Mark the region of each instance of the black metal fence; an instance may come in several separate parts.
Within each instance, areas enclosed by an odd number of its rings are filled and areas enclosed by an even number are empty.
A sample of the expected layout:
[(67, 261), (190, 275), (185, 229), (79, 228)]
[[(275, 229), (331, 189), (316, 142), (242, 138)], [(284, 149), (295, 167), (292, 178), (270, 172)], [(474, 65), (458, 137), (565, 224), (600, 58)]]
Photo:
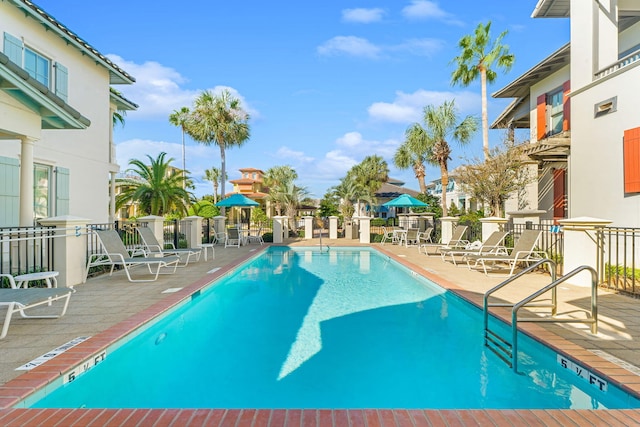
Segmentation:
[(518, 224), (508, 223), (505, 230), (510, 232), (505, 242), (507, 247), (512, 247), (524, 230), (540, 230), (541, 234), (535, 249), (537, 251), (545, 251), (546, 257), (556, 262), (561, 273), (564, 259), (564, 234), (561, 227), (551, 222), (543, 222), (540, 224), (529, 223), (523, 224)]
[(625, 227), (605, 227), (595, 235), (599, 250), (598, 265), (598, 275), (601, 286), (619, 292), (640, 298), (640, 269), (637, 263), (640, 258), (640, 229)]
[(55, 227), (28, 226), (26, 227), (4, 227), (0, 228), (0, 273), (7, 274), (17, 275), (42, 271), (50, 271), (55, 269), (54, 260), (54, 245)]

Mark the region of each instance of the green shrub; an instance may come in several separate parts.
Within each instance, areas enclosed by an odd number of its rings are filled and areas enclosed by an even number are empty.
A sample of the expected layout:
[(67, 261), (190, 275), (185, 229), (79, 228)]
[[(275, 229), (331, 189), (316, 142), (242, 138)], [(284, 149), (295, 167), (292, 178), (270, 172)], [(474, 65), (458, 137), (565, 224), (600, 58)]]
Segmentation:
[(387, 220), (382, 218), (375, 218), (371, 220), (371, 226), (385, 226), (387, 222)]
[(273, 233), (271, 232), (267, 232), (262, 235), (264, 242), (273, 242)]

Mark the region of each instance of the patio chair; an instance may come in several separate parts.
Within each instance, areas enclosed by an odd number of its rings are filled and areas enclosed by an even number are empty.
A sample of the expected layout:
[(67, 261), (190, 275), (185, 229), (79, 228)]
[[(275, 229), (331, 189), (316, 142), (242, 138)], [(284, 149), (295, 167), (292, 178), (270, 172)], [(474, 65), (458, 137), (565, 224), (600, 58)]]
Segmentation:
[[(8, 332), (9, 326), (14, 313), (20, 313), (21, 317), (26, 318), (58, 318), (63, 316), (66, 312), (71, 294), (75, 291), (71, 288), (38, 288), (18, 289), (12, 276), (8, 274), (0, 274), (0, 277), (5, 277), (10, 283), (11, 289), (0, 289), (0, 307), (6, 307), (6, 312), (5, 317), (0, 334), (0, 339), (5, 338)], [(24, 311), (38, 306), (51, 305), (51, 303), (62, 299), (63, 303), (61, 314), (49, 315), (40, 314), (38, 315), (27, 315)]]
[[(108, 230), (93, 230), (104, 252), (95, 254), (91, 254), (88, 261), (83, 282), (86, 282), (87, 276), (90, 268), (94, 266), (111, 266), (109, 275), (112, 275), (115, 266), (123, 266), (129, 282), (149, 282), (157, 280), (159, 274), (168, 274), (175, 272), (180, 260), (179, 256), (151, 257), (133, 257), (124, 245), (117, 231), (112, 229)], [(130, 270), (137, 266), (146, 266), (150, 274), (154, 276), (152, 279), (133, 279)], [(172, 266), (172, 271), (161, 273), (161, 269), (165, 268), (171, 270)]]
[(171, 248), (164, 248), (158, 241), (155, 235), (151, 229), (147, 227), (135, 227), (143, 243), (144, 256), (148, 257), (154, 255), (163, 257), (169, 255), (173, 255), (178, 256), (181, 260), (184, 258), (184, 264), (180, 265), (183, 267), (187, 266), (192, 256), (194, 256), (196, 261), (199, 261), (202, 253), (202, 248), (175, 248), (174, 244), (170, 242)]
[(418, 228), (409, 228), (407, 231), (405, 238), (405, 246), (408, 247), (411, 245), (417, 245), (418, 243), (418, 239), (420, 232)]
[(255, 235), (248, 234), (247, 237), (247, 242), (250, 243), (254, 243), (262, 245), (264, 244), (264, 241), (262, 235), (263, 228), (261, 227), (260, 227)]
[(493, 254), (500, 255), (498, 254), (506, 255), (507, 253), (506, 247), (503, 244), (504, 239), (510, 233), (499, 231), (495, 231), (486, 239), (487, 240), (476, 247), (472, 247), (473, 243), (469, 245), (464, 249), (442, 249), (440, 250), (443, 262), (449, 255), (453, 263), (457, 266), (456, 257), (459, 256), (464, 260), (467, 255), (488, 255)]
[[(467, 255), (466, 258), (469, 269), (481, 265), (485, 274), (488, 275), (487, 264), (489, 263), (494, 266), (500, 264), (506, 265), (506, 267), (510, 269), (509, 276), (513, 275), (516, 265), (522, 262), (526, 263), (533, 262), (540, 260), (543, 256), (546, 257), (545, 251), (536, 251), (535, 246), (541, 233), (541, 230), (524, 230), (512, 250), (507, 254), (489, 254)], [(470, 264), (473, 262), (473, 266)]]
[(448, 243), (444, 244), (438, 243), (432, 244), (426, 243), (421, 246), (423, 248), (426, 255), (430, 255), (428, 249), (433, 247), (434, 251), (433, 254), (440, 253), (441, 250), (460, 249), (464, 249), (470, 242), (464, 239), (464, 236), (466, 232), (468, 227), (463, 225), (459, 225), (454, 228), (451, 238)]
[(382, 226), (382, 236), (381, 245), (385, 245), (385, 242), (389, 241), (392, 243), (397, 243), (397, 234), (394, 233), (393, 228), (389, 228), (389, 229), (384, 226)]
[(230, 247), (235, 247), (239, 248), (242, 243), (242, 238), (241, 231), (236, 227), (232, 227), (227, 229), (225, 241), (225, 248)]
[(432, 238), (433, 232), (433, 227), (428, 227), (425, 231), (421, 232), (419, 232), (417, 238), (417, 242), (418, 252), (421, 252), (421, 246), (429, 244), (433, 244)]

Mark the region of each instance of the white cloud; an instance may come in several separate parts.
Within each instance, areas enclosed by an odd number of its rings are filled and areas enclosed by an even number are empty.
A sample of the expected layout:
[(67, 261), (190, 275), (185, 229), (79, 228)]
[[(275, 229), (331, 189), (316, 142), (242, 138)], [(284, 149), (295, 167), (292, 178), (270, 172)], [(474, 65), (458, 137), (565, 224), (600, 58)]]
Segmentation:
[(390, 50), (403, 51), (410, 53), (417, 56), (431, 56), (442, 49), (445, 44), (443, 40), (435, 39), (425, 38), (423, 39), (410, 39), (398, 45), (390, 47)]
[(442, 21), (448, 24), (457, 25), (462, 25), (463, 23), (451, 14), (441, 9), (437, 2), (426, 0), (412, 0), (410, 5), (403, 8), (402, 13), (405, 18), (413, 20), (425, 20), (432, 19)]
[(399, 123), (409, 123), (421, 121), (425, 105), (433, 105), (437, 106), (448, 100), (455, 99), (456, 106), (461, 114), (469, 114), (477, 111), (481, 105), (480, 95), (473, 92), (465, 91), (457, 92), (421, 90), (409, 94), (401, 91), (396, 92), (396, 99), (392, 102), (378, 102), (371, 105), (368, 109), (369, 116), (376, 120)]
[(289, 148), (285, 146), (283, 146), (276, 151), (275, 156), (280, 160), (285, 160), (285, 164), (287, 160), (298, 163), (309, 163), (315, 161), (314, 157), (309, 156), (305, 155), (305, 153), (301, 151), (296, 151)]
[[(109, 54), (108, 58), (136, 78), (136, 82), (131, 85), (120, 85), (116, 87), (126, 98), (139, 105), (137, 110), (128, 113), (127, 120), (139, 118), (160, 117), (167, 117), (172, 112), (185, 106), (189, 107), (193, 104), (193, 100), (203, 91), (199, 89), (192, 90), (181, 87), (189, 81), (177, 71), (154, 61), (148, 61), (141, 64), (126, 60), (117, 55)], [(223, 89), (227, 89), (240, 100), (243, 107), (253, 118), (259, 117), (259, 112), (250, 106), (244, 98), (234, 88), (223, 86), (218, 86), (208, 89), (215, 93), (220, 93)]]
[(317, 48), (318, 54), (325, 56), (330, 56), (344, 54), (352, 56), (370, 58), (377, 58), (381, 52), (381, 48), (371, 43), (367, 40), (359, 37), (351, 36), (336, 36), (326, 42)]
[(346, 22), (365, 23), (377, 22), (381, 20), (384, 14), (384, 10), (380, 8), (364, 9), (366, 8), (356, 8), (354, 9), (344, 9), (342, 12), (342, 20)]

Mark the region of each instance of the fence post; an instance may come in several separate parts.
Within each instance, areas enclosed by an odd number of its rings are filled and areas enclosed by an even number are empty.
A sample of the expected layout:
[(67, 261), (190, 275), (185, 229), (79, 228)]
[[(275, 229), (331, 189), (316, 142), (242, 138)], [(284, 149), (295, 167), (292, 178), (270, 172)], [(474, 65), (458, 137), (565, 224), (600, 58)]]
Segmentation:
[(441, 225), (441, 243), (446, 244), (450, 242), (453, 232), (454, 226), (458, 223), (459, 219), (458, 217), (440, 217)]
[[(605, 226), (609, 225), (612, 221), (608, 220), (588, 217), (579, 217), (557, 221), (563, 226), (564, 238), (564, 265), (563, 269), (565, 274), (582, 265), (588, 265), (598, 270), (600, 255), (604, 248), (599, 246), (598, 234), (600, 234)], [(590, 275), (582, 273), (567, 280), (567, 282), (578, 286), (591, 286)], [(598, 272), (600, 276), (601, 271)]]
[(311, 216), (304, 216), (303, 218), (304, 220), (305, 240), (312, 239), (313, 237), (313, 217)]
[(496, 217), (489, 217), (485, 218), (481, 218), (480, 221), (482, 224), (482, 241), (484, 242), (493, 232), (500, 231), (504, 231), (507, 220), (506, 218)]
[(371, 217), (359, 217), (359, 238), (360, 243), (364, 243), (366, 244), (370, 243), (371, 237), (370, 225), (371, 221)]
[(202, 241), (202, 230), (203, 232), (202, 224), (203, 218), (199, 216), (190, 216), (183, 219), (187, 222), (185, 233), (186, 234), (187, 246), (189, 248), (197, 248), (201, 247)]
[(282, 216), (273, 216), (273, 243), (279, 244), (283, 243), (284, 239), (284, 233), (286, 228), (285, 224), (288, 217)]
[(338, 217), (336, 216), (330, 216), (329, 219), (329, 239), (337, 239), (338, 237)]
[(152, 231), (158, 242), (163, 246), (161, 249), (164, 249), (164, 222), (164, 218), (160, 216), (151, 215), (147, 216), (141, 217), (136, 220), (140, 223), (146, 223), (148, 228)]
[[(524, 225), (526, 229), (537, 229), (541, 222), (541, 216), (547, 212), (543, 210), (521, 210), (519, 211), (515, 211), (507, 212), (507, 215), (513, 219), (513, 223), (516, 224)], [(527, 223), (531, 223), (530, 227)], [(531, 226), (535, 225), (534, 227)]]
[[(53, 245), (54, 249), (54, 267), (59, 273), (57, 280), (59, 286), (75, 286), (83, 281), (85, 274), (84, 270), (87, 263), (87, 237), (86, 235), (87, 225), (91, 220), (84, 218), (66, 215), (63, 216), (47, 218), (39, 221), (43, 226), (52, 226), (58, 228), (55, 232), (55, 236), (67, 236), (65, 237), (54, 237)], [(74, 228), (70, 231), (68, 228)]]

